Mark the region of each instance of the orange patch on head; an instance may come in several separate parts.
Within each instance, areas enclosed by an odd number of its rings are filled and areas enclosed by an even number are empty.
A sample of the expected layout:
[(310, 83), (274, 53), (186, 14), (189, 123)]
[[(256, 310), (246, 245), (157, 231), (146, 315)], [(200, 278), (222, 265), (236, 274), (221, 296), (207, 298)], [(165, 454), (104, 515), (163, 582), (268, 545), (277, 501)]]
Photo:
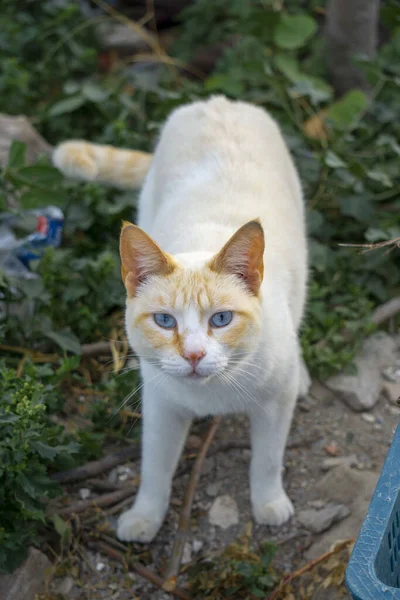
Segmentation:
[(251, 221), (240, 228), (229, 240), (218, 254), (214, 257), (209, 265), (210, 269), (218, 273), (224, 273), (231, 274), (240, 278), (245, 284), (247, 288), (252, 294), (257, 295), (259, 291), (263, 278), (264, 233), (260, 221)]
[(148, 279), (151, 275), (167, 275), (172, 273), (176, 269), (176, 264), (172, 258), (161, 250), (157, 244), (140, 228), (128, 222), (124, 222), (121, 232), (120, 239), (120, 252), (122, 264), (121, 275), (129, 297), (135, 296), (138, 287)]

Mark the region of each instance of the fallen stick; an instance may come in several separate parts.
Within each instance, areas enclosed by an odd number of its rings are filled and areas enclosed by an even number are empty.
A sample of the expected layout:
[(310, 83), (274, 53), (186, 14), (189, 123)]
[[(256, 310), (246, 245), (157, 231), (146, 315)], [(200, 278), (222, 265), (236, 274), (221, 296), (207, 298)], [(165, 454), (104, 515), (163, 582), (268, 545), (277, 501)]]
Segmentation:
[(101, 508), (111, 506), (132, 495), (136, 490), (136, 486), (128, 485), (125, 488), (111, 493), (102, 495), (95, 498), (77, 502), (63, 508), (56, 509), (52, 507), (50, 514), (57, 514), (60, 516), (67, 516), (81, 513), (90, 508)]
[(111, 355), (112, 353), (110, 342), (106, 341), (102, 341), (98, 342), (85, 344), (82, 344), (81, 349), (81, 354), (83, 358), (92, 358), (103, 355)]
[(166, 572), (166, 580), (162, 587), (165, 591), (172, 592), (176, 587), (179, 570), (185, 542), (188, 534), (191, 511), (196, 488), (199, 481), (203, 464), (209, 448), (221, 421), (221, 417), (219, 416), (214, 418), (204, 439), (192, 470), (190, 478), (185, 494), (178, 529), (173, 546), (170, 560)]
[(110, 516), (120, 512), (124, 508), (129, 505), (132, 504), (135, 497), (134, 495), (129, 496), (120, 502), (116, 504), (107, 510), (98, 512), (96, 514), (89, 517), (84, 520), (84, 526), (89, 525), (106, 518), (108, 516)]
[[(164, 582), (163, 578), (155, 573), (147, 567), (124, 556), (124, 554), (103, 541), (98, 541), (94, 542), (84, 536), (85, 543), (91, 548), (103, 553), (125, 565), (132, 569), (141, 576), (152, 583), (161, 590)], [(181, 600), (191, 600), (191, 596), (183, 589), (177, 587), (170, 591), (172, 595)]]
[(377, 307), (371, 316), (371, 320), (374, 324), (379, 325), (393, 317), (397, 315), (400, 311), (400, 297), (396, 297), (383, 304)]
[(348, 539), (336, 545), (332, 550), (328, 551), (287, 576), (281, 581), (272, 593), (265, 600), (276, 600), (284, 587), (290, 583), (295, 579), (301, 576), (312, 569), (319, 564), (325, 561), (329, 558), (335, 554), (340, 552), (347, 547), (354, 543), (355, 539)]
[(89, 462), (82, 466), (65, 471), (53, 474), (52, 478), (62, 483), (70, 483), (84, 480), (98, 475), (109, 470), (127, 460), (134, 460), (140, 458), (140, 448), (136, 446), (130, 446), (112, 454), (110, 454), (101, 459)]

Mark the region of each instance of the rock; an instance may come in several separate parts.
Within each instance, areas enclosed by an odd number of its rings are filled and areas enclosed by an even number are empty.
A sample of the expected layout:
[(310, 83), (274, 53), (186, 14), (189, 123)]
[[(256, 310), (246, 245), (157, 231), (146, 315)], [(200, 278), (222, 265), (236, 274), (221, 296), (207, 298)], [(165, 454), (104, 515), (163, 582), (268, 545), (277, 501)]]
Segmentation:
[(204, 544), (201, 540), (194, 539), (196, 540), (193, 540), (192, 549), (193, 547), (193, 552), (197, 554), (202, 548)]
[(364, 421), (370, 424), (375, 423), (375, 417), (371, 414), (367, 413), (363, 413), (361, 416)]
[(331, 504), (320, 510), (312, 508), (299, 511), (297, 518), (300, 523), (310, 531), (314, 533), (321, 533), (329, 529), (334, 524), (344, 519), (350, 514), (350, 510), (342, 504)]
[(387, 400), (393, 404), (397, 404), (398, 401), (400, 397), (400, 382), (385, 382), (383, 386), (383, 390), (382, 391)]
[(205, 490), (207, 495), (211, 497), (216, 497), (221, 487), (222, 482), (220, 481), (218, 482), (214, 482), (210, 484), (207, 485)]
[(341, 465), (330, 471), (314, 486), (312, 493), (316, 499), (322, 499), (330, 503), (341, 503), (348, 507), (351, 511), (350, 515), (334, 526), (312, 545), (306, 554), (306, 559), (311, 560), (329, 550), (336, 541), (356, 537), (365, 516), (377, 482), (379, 474), (371, 471), (360, 471), (352, 469), (345, 465)]
[(195, 435), (191, 435), (187, 438), (186, 443), (186, 448), (189, 449), (196, 449), (200, 448), (202, 444), (202, 440), (199, 436)]
[(99, 572), (101, 572), (105, 569), (106, 565), (105, 563), (101, 562), (97, 562), (96, 566), (96, 570)]
[(204, 461), (201, 474), (203, 475), (203, 476), (208, 474), (214, 469), (215, 465), (215, 457), (207, 457)]
[(184, 545), (181, 561), (183, 565), (188, 564), (192, 561), (192, 547), (190, 543), (188, 542), (187, 541)]
[(309, 506), (316, 509), (320, 509), (324, 507), (325, 506), (325, 502), (322, 500), (311, 500), (313, 501), (309, 501), (308, 504)]
[(72, 577), (68, 576), (65, 576), (59, 584), (56, 589), (56, 593), (62, 595), (60, 596), (64, 596), (68, 597), (74, 585), (74, 581)]
[(213, 525), (221, 527), (222, 529), (226, 529), (233, 525), (239, 524), (239, 517), (238, 508), (234, 499), (228, 495), (223, 495), (216, 498), (209, 511), (209, 522)]
[(27, 559), (15, 572), (9, 575), (0, 576), (0, 596), (1, 600), (34, 600), (35, 596), (41, 591), (47, 575), (49, 574), (52, 566), (48, 558), (41, 552), (35, 548), (30, 548)]
[(8, 156), (10, 147), (13, 140), (17, 140), (26, 144), (26, 159), (28, 164), (35, 162), (41, 154), (50, 155), (52, 148), (41, 136), (34, 128), (29, 121), (27, 117), (23, 116), (11, 116), (4, 114), (0, 114), (0, 166), (5, 166), (8, 162)]
[(383, 384), (381, 377), (381, 372), (382, 368), (390, 363), (396, 358), (397, 350), (397, 345), (394, 339), (387, 334), (382, 332), (378, 332), (366, 340), (361, 352), (356, 358), (354, 362), (357, 372), (353, 375), (342, 374), (329, 378), (326, 382), (327, 387), (334, 392), (354, 410), (359, 411), (370, 410), (376, 403), (379, 397)]
[(79, 495), (82, 500), (85, 500), (89, 498), (91, 494), (91, 490), (87, 488), (81, 488), (79, 491)]
[(324, 459), (322, 465), (322, 470), (327, 471), (333, 468), (343, 465), (350, 467), (356, 466), (358, 464), (357, 457), (353, 454), (354, 455), (346, 456), (332, 457)]

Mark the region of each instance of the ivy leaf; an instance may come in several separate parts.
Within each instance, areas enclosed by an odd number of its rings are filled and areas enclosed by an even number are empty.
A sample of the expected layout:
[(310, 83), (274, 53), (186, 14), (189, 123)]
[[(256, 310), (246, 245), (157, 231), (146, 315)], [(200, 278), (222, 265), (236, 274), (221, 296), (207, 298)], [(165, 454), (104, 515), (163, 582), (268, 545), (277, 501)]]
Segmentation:
[(329, 150), (326, 154), (324, 160), (325, 164), (330, 167), (334, 169), (341, 168), (346, 168), (346, 164), (338, 155), (333, 152)]
[(282, 49), (291, 50), (299, 48), (305, 44), (309, 38), (313, 36), (317, 30), (317, 23), (313, 18), (307, 15), (282, 15), (281, 19), (274, 31), (274, 40), (276, 45)]
[(339, 100), (332, 105), (330, 107), (327, 112), (328, 119), (339, 129), (348, 129), (360, 115), (364, 111), (365, 111), (368, 105), (368, 98), (365, 93), (359, 90), (351, 90)]
[(30, 166), (22, 168), (18, 172), (18, 177), (23, 178), (24, 182), (28, 183), (33, 186), (38, 185), (49, 187), (53, 187), (53, 186), (58, 185), (63, 181), (63, 177), (61, 173), (56, 169), (52, 167), (46, 166)]
[(75, 354), (81, 354), (81, 346), (79, 340), (71, 330), (69, 328), (61, 330), (57, 332), (53, 331), (45, 331), (44, 333), (47, 337), (51, 339), (60, 347), (65, 351), (69, 351)]
[(48, 115), (51, 117), (59, 116), (65, 114), (73, 112), (85, 104), (86, 98), (80, 94), (78, 95), (69, 97), (54, 104), (49, 111)]
[(14, 140), (11, 145), (9, 152), (8, 161), (8, 168), (14, 169), (18, 169), (25, 164), (25, 160), (26, 146), (22, 141)]

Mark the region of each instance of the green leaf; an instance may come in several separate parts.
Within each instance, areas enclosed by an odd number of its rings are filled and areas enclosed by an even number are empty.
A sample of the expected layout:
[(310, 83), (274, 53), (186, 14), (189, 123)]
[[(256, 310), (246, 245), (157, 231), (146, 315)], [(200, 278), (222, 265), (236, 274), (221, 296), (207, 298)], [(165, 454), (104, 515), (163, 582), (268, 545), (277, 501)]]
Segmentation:
[(0, 425), (3, 424), (13, 423), (13, 422), (17, 421), (19, 417), (15, 415), (12, 413), (0, 413)]
[(339, 199), (339, 203), (342, 215), (349, 216), (354, 218), (360, 222), (364, 222), (368, 223), (373, 217), (375, 210), (372, 201), (368, 198), (361, 196), (349, 196), (347, 197), (342, 197)]
[(64, 206), (67, 196), (65, 192), (57, 190), (53, 192), (40, 189), (31, 189), (20, 197), (19, 201), (23, 209), (34, 209), (52, 205), (59, 206)]
[(316, 102), (327, 101), (331, 99), (333, 95), (333, 88), (321, 78), (309, 75), (301, 71), (299, 63), (295, 57), (285, 54), (277, 54), (274, 58), (274, 62), (277, 69), (284, 74), (287, 79), (298, 87), (295, 91), (300, 92), (311, 97)]
[(348, 129), (368, 106), (368, 98), (365, 93), (359, 90), (351, 90), (340, 99), (336, 102), (328, 109), (327, 114), (328, 117), (338, 129)]
[(14, 140), (11, 145), (9, 152), (8, 161), (8, 168), (18, 169), (24, 165), (25, 161), (26, 145), (22, 142)]
[(346, 168), (346, 164), (338, 155), (333, 152), (329, 150), (326, 154), (324, 158), (324, 161), (326, 165), (334, 169), (341, 168)]
[(33, 186), (37, 185), (49, 187), (53, 187), (60, 184), (63, 180), (62, 174), (56, 169), (52, 167), (46, 166), (30, 166), (19, 169), (17, 176), (24, 179), (23, 180)]
[(66, 539), (70, 536), (71, 530), (71, 529), (68, 523), (63, 520), (59, 515), (56, 514), (51, 517), (55, 530), (59, 534), (61, 538)]
[(393, 183), (388, 174), (380, 170), (376, 169), (372, 169), (372, 170), (367, 171), (367, 177), (372, 180), (380, 183), (384, 186), (389, 188), (393, 187)]
[(35, 442), (31, 442), (31, 446), (38, 452), (41, 457), (47, 459), (52, 460), (60, 451), (57, 447), (53, 447), (46, 444), (40, 441), (33, 441)]
[(86, 100), (84, 96), (80, 95), (76, 95), (65, 99), (58, 102), (52, 106), (48, 113), (50, 117), (59, 116), (63, 114), (67, 114), (73, 112), (78, 109), (85, 104)]
[(88, 81), (83, 84), (82, 92), (83, 96), (90, 101), (98, 103), (103, 102), (109, 97), (109, 93), (93, 82)]
[(282, 15), (281, 19), (274, 31), (274, 40), (276, 45), (281, 48), (288, 50), (296, 49), (301, 47), (306, 43), (308, 39), (314, 35), (317, 30), (317, 23), (313, 18), (307, 15)]
[(53, 331), (45, 331), (44, 333), (47, 337), (51, 339), (59, 346), (65, 351), (69, 351), (75, 354), (81, 354), (81, 347), (80, 343), (78, 339), (72, 331), (68, 328), (57, 332)]

